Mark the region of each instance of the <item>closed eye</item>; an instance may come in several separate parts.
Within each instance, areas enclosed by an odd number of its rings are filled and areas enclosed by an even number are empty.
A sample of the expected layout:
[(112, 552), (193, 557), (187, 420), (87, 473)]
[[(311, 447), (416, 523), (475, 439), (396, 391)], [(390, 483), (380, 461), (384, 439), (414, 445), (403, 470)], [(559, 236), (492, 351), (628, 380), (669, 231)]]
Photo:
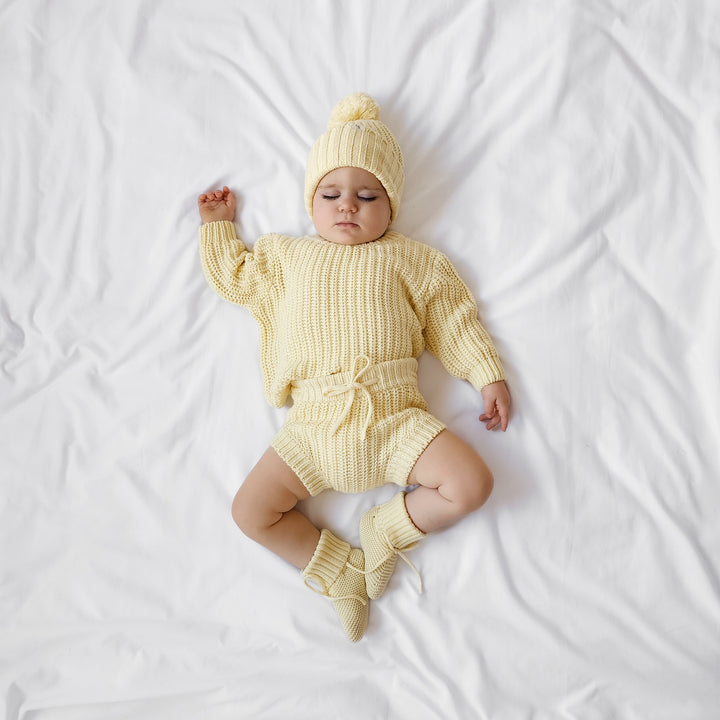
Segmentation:
[[(323, 193), (322, 198), (329, 201), (336, 201), (341, 197), (340, 194), (335, 194)], [(378, 196), (364, 196), (358, 195), (357, 197), (359, 201), (366, 202), (372, 202), (376, 200)]]

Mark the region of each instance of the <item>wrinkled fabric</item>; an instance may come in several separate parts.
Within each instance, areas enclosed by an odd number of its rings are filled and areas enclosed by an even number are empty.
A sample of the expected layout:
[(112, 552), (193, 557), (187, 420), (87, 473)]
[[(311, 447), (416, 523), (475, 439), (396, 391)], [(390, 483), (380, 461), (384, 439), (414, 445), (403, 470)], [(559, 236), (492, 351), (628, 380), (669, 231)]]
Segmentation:
[[(720, 702), (720, 371), (720, 44), (720, 5), (712, 0), (625, 2), (618, 0), (447, 0), (435, 3), (327, 0), (241, 2), (0, 0), (0, 691), (7, 720), (152, 720), (250, 718), (470, 718), (500, 720), (715, 720)], [(503, 360), (514, 405), (507, 434), (484, 432), (481, 396), (424, 354), (418, 380), (431, 412), (478, 450), (495, 474), (495, 491), (486, 506), (447, 531), (429, 536), (412, 554), (426, 588), (418, 596), (412, 570), (400, 563), (382, 599), (372, 603), (366, 636), (354, 647), (341, 636), (331, 604), (307, 591), (298, 572), (240, 534), (229, 517), (232, 495), (281, 427), (285, 413), (264, 402), (255, 321), (208, 290), (197, 260), (197, 193), (227, 184), (239, 194), (238, 229), (248, 242), (268, 231), (299, 235), (313, 231), (301, 199), (306, 155), (338, 99), (353, 91), (371, 92), (403, 150), (408, 178), (396, 229), (447, 254), (479, 302), (481, 317)], [(326, 493), (301, 505), (310, 518), (356, 546), (362, 513), (393, 495), (390, 486), (352, 497)]]

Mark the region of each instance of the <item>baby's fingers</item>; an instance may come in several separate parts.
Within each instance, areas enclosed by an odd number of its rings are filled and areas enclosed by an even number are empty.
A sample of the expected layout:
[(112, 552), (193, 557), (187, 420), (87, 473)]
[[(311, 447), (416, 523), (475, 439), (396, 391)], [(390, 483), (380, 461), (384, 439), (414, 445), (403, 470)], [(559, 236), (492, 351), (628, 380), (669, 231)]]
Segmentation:
[(493, 430), (499, 426), (502, 431), (506, 431), (509, 420), (509, 408), (501, 403), (495, 403), (491, 409), (491, 412), (486, 412), (479, 416), (479, 421), (486, 423), (486, 430)]
[(479, 417), (480, 421), (486, 423), (486, 430), (492, 430), (497, 427), (500, 422), (500, 417), (494, 414), (490, 415), (485, 413)]
[(501, 427), (501, 429), (504, 433), (506, 431), (509, 423), (509, 419), (510, 411), (509, 406), (502, 404), (498, 405), (498, 413), (499, 417), (498, 421)]
[(490, 414), (486, 412), (479, 416), (480, 421), (486, 424), (486, 429), (490, 430), (494, 428), (497, 423), (497, 419), (495, 414)]

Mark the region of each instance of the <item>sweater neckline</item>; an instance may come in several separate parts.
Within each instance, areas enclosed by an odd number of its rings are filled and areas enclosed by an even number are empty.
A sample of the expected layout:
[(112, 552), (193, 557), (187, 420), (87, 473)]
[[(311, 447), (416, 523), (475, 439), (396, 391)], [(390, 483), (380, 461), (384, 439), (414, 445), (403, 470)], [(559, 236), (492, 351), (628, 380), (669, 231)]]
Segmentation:
[(375, 248), (383, 247), (402, 238), (400, 234), (394, 231), (389, 230), (376, 240), (364, 243), (352, 245), (346, 245), (329, 241), (316, 234), (305, 237), (332, 250), (336, 250), (339, 252), (361, 252)]

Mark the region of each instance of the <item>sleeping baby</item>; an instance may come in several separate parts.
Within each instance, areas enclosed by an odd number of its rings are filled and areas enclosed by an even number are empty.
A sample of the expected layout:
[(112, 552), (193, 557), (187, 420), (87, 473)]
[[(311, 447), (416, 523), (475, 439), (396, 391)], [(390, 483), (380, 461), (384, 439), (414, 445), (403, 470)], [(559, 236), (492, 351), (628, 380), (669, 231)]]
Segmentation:
[[(258, 239), (250, 251), (235, 233), (235, 196), (227, 187), (199, 195), (200, 251), (205, 278), (221, 297), (250, 309), (260, 328), (260, 357), (265, 394), (269, 403), (280, 408), (292, 397), (285, 423), (239, 489), (233, 503), (233, 516), (242, 532), (298, 568), (308, 587), (332, 600), (347, 637), (354, 642), (362, 638), (368, 622), (369, 600), (382, 596), (398, 559), (429, 533), (445, 527), (483, 506), (492, 489), (493, 475), (477, 452), (430, 413), (417, 385), (417, 360), (425, 348), (435, 354), (451, 374), (468, 381), (483, 395), (484, 413), (479, 417), (488, 429), (507, 429), (510, 406), (504, 371), (493, 343), (478, 320), (476, 303), (445, 254), (388, 229), (397, 216), (404, 183), (403, 157), (397, 141), (381, 119), (375, 99), (360, 93), (348, 96), (333, 109), (327, 129), (311, 148), (305, 178), (305, 204), (318, 234), (302, 237), (268, 234)], [(296, 507), (299, 501), (327, 490), (356, 493), (388, 483), (416, 489), (399, 491), (391, 500), (367, 511), (360, 519), (361, 548), (355, 548), (328, 530), (316, 528)]]

